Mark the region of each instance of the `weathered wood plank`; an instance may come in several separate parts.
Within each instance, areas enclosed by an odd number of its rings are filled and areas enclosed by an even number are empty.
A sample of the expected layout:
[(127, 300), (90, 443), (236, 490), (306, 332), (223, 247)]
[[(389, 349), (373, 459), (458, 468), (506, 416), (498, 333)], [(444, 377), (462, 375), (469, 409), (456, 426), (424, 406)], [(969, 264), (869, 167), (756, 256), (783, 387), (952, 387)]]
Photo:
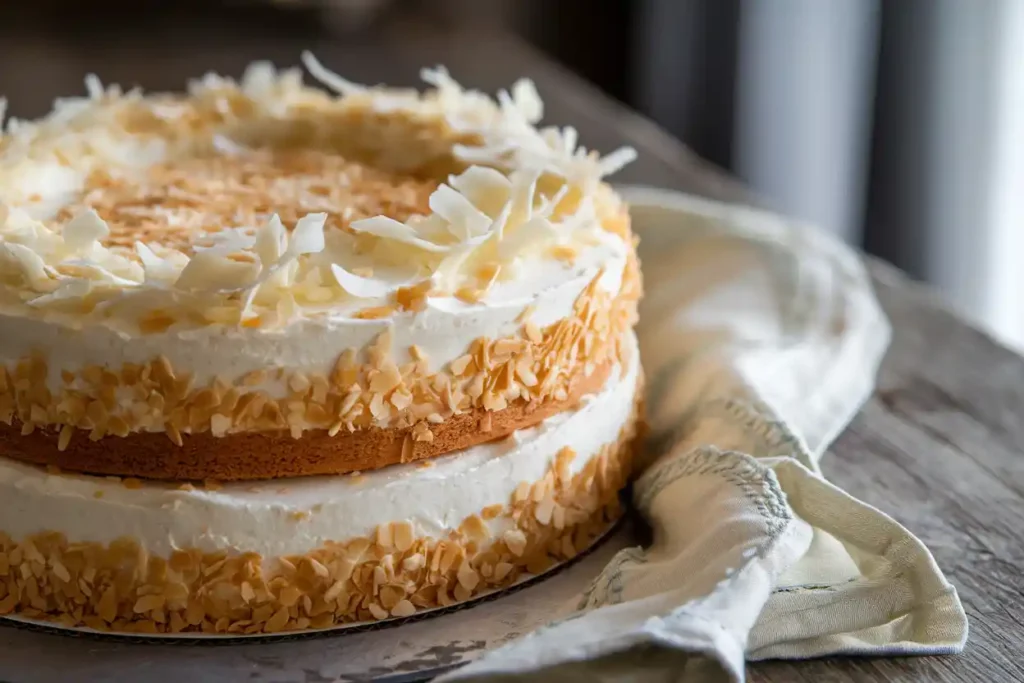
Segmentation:
[(1016, 416), (1023, 413), (1024, 361), (961, 321), (928, 292), (882, 265), (872, 267), (879, 297), (895, 325), (895, 340), (881, 372), (879, 391), (823, 461), (824, 474), (856, 496), (884, 510), (919, 535), (934, 553), (937, 561), (957, 588), (971, 619), (971, 638), (963, 656), (877, 660), (841, 659), (812, 662), (770, 662), (753, 666), (751, 681), (814, 681), (897, 680), (975, 681), (1024, 680), (1024, 668), (1016, 654), (1022, 651), (1022, 582), (1020, 568), (1024, 562), (1024, 502), (1020, 493), (1024, 481), (1023, 434)]

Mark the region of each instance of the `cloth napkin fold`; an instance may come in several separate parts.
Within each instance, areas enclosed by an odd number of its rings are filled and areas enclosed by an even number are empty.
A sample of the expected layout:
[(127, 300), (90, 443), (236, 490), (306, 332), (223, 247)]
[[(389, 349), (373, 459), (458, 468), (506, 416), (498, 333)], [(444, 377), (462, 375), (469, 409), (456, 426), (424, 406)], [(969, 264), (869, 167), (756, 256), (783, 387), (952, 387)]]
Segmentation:
[(822, 477), (817, 460), (869, 395), (891, 333), (858, 255), (820, 232), (767, 213), (648, 188), (625, 189), (640, 240), (646, 292), (638, 331), (648, 384), (649, 464), (633, 486), (633, 503), (654, 530), (650, 547), (622, 550), (580, 597), (561, 607), (558, 620), (450, 674), (442, 680), (743, 681), (745, 660), (813, 657), (834, 654), (891, 655), (956, 653), (965, 646), (967, 620), (956, 593), (920, 540), (882, 512), (855, 499)]

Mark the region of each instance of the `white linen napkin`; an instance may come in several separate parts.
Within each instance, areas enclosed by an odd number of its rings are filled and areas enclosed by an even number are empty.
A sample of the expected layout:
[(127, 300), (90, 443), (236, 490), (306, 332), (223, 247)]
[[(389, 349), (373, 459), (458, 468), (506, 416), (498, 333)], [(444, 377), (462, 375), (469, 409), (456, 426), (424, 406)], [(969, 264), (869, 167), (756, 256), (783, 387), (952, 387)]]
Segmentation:
[(823, 478), (816, 462), (868, 396), (891, 333), (857, 255), (820, 232), (764, 212), (706, 201), (667, 191), (633, 188), (625, 190), (640, 242), (646, 290), (639, 331), (648, 387), (651, 463), (634, 485), (634, 504), (654, 530), (650, 547), (622, 550), (582, 596), (562, 608), (560, 620), (496, 650), (441, 680), (743, 681), (745, 660), (812, 657), (833, 654), (893, 655), (958, 653), (966, 642), (967, 619), (955, 591), (918, 538), (883, 513), (853, 498)]

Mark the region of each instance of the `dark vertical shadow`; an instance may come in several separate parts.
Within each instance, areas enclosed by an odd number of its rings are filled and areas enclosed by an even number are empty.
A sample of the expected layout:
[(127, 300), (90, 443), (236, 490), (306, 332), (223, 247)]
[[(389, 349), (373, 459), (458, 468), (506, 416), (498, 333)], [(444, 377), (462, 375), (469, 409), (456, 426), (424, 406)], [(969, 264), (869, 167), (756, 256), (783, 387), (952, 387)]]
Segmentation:
[(930, 22), (934, 12), (922, 11), (918, 2), (881, 2), (882, 17), (869, 179), (867, 207), (864, 229), (864, 247), (868, 252), (892, 263), (917, 278), (925, 276), (924, 241), (924, 208), (927, 204), (926, 181), (922, 172), (928, 144), (923, 107), (927, 106), (926, 90), (931, 80), (932, 65), (929, 59), (927, 37), (934, 33)]

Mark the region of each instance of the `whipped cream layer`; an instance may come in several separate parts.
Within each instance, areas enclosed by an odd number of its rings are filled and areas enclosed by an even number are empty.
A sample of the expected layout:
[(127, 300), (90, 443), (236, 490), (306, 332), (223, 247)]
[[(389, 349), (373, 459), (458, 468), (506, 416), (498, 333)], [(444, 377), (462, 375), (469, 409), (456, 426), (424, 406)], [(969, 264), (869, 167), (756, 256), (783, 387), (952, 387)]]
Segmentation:
[(523, 262), (519, 279), (494, 285), (484, 301), (469, 304), (454, 298), (428, 298), (423, 311), (395, 315), (385, 319), (364, 320), (350, 317), (352, 303), (328, 314), (298, 320), (279, 329), (267, 330), (218, 325), (148, 334), (114, 329), (106, 324), (76, 328), (55, 320), (0, 314), (0, 363), (12, 367), (19, 361), (41, 352), (48, 360), (48, 385), (52, 392), (63, 386), (62, 373), (96, 366), (116, 369), (130, 363), (145, 364), (162, 355), (177, 371), (190, 373), (196, 386), (204, 386), (218, 378), (232, 385), (248, 373), (267, 371), (267, 379), (251, 387), (276, 398), (287, 394), (287, 377), (276, 378), (272, 371), (279, 369), (316, 376), (329, 376), (340, 354), (349, 349), (364, 349), (386, 331), (391, 332), (391, 354), (398, 363), (409, 362), (409, 350), (414, 344), (425, 354), (429, 368), (437, 370), (466, 353), (470, 343), (479, 338), (495, 339), (517, 335), (524, 315), (541, 328), (568, 317), (582, 291), (600, 274), (599, 288), (613, 296), (619, 293), (628, 252), (620, 239), (610, 235), (605, 242), (583, 251), (573, 264), (544, 260)]
[[(0, 459), (0, 530), (16, 539), (47, 531), (62, 532), (70, 542), (108, 543), (120, 538), (132, 538), (150, 553), (165, 557), (176, 549), (252, 552), (268, 557), (306, 553), (327, 543), (370, 535), (382, 523), (409, 521), (417, 537), (444, 538), (467, 518), (492, 505), (507, 505), (520, 482), (532, 483), (542, 479), (561, 449), (568, 446), (577, 454), (570, 464), (571, 473), (578, 472), (607, 445), (615, 443), (634, 412), (640, 365), (635, 338), (629, 332), (627, 366), (616, 370), (600, 393), (586, 397), (578, 409), (562, 413), (504, 440), (481, 445), (433, 461), (433, 466), (399, 465), (361, 476), (319, 477), (251, 484), (228, 484), (217, 490), (175, 488), (147, 483), (136, 489), (107, 478), (50, 473), (41, 468)], [(512, 523), (500, 516), (488, 522), (494, 535)]]

